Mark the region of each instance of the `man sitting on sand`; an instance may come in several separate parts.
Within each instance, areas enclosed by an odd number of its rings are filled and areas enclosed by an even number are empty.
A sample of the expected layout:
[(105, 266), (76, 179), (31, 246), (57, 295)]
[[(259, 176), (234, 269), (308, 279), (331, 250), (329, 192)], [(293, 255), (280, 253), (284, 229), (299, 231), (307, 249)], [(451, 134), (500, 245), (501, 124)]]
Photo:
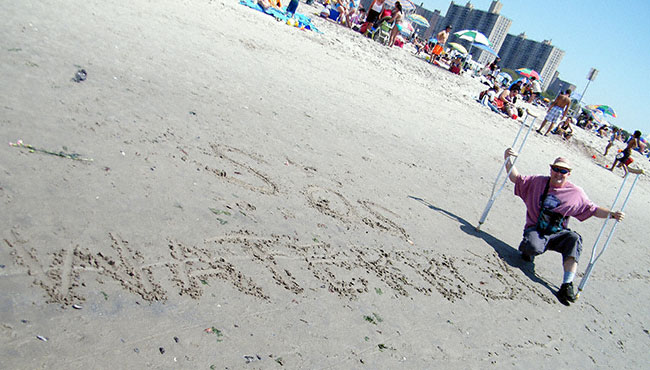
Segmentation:
[(582, 240), (580, 235), (568, 228), (568, 221), (571, 216), (583, 221), (593, 216), (600, 218), (612, 217), (618, 221), (624, 220), (624, 212), (613, 212), (605, 208), (599, 207), (590, 201), (582, 189), (568, 181), (572, 167), (567, 159), (558, 156), (550, 166), (550, 176), (535, 175), (529, 176), (522, 176), (513, 165), (510, 158), (517, 155), (510, 147), (504, 153), (506, 168), (510, 173), (509, 178), (515, 185), (514, 193), (522, 199), (526, 206), (526, 220), (522, 240), (519, 246), (519, 250), (523, 259), (528, 262), (533, 262), (535, 256), (543, 253), (547, 250), (552, 250), (561, 253), (563, 257), (563, 268), (564, 272), (562, 284), (557, 294), (558, 300), (566, 306), (575, 301), (575, 297), (572, 284), (582, 248)]
[(642, 133), (639, 130), (635, 131), (633, 136), (628, 142), (626, 147), (620, 155), (618, 155), (611, 167), (609, 171), (613, 171), (617, 164), (617, 162), (620, 162), (619, 166), (622, 166), (625, 172), (624, 177), (628, 174), (628, 166), (631, 162), (629, 160), (633, 149), (639, 147), (640, 138)]
[(549, 107), (548, 112), (543, 121), (540, 127), (536, 132), (540, 134), (547, 122), (551, 122), (550, 123), (549, 127), (544, 135), (546, 136), (552, 129), (555, 124), (561, 119), (565, 119), (569, 107), (571, 103), (570, 94), (571, 96), (571, 91), (569, 88), (564, 94), (560, 94), (553, 102)]

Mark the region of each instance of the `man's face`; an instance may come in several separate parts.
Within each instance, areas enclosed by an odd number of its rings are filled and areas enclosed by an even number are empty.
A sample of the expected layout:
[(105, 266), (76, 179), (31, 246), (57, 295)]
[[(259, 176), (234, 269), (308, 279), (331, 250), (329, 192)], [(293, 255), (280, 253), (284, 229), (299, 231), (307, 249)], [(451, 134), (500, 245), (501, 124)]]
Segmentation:
[(451, 30), (451, 28), (449, 27), (448, 28), (447, 26), (446, 31), (448, 34)]
[(557, 188), (563, 187), (566, 183), (571, 173), (571, 171), (563, 168), (551, 166), (550, 173), (550, 186)]

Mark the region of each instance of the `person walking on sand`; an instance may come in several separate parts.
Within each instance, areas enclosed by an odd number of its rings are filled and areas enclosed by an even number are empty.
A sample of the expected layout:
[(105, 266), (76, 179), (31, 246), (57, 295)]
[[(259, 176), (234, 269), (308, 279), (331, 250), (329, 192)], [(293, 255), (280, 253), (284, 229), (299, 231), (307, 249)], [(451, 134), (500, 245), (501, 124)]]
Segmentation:
[(567, 227), (570, 216), (582, 221), (594, 216), (601, 219), (611, 217), (621, 222), (626, 215), (621, 211), (614, 212), (610, 210), (596, 205), (588, 198), (583, 189), (569, 182), (567, 178), (571, 175), (572, 167), (567, 158), (557, 157), (550, 166), (550, 176), (537, 175), (527, 176), (521, 175), (512, 163), (511, 157), (518, 155), (509, 147), (504, 153), (509, 178), (515, 185), (514, 193), (522, 199), (526, 206), (526, 219), (522, 240), (519, 246), (522, 259), (528, 262), (534, 262), (534, 257), (543, 253), (548, 250), (553, 250), (562, 254), (564, 274), (562, 284), (557, 293), (557, 297), (560, 302), (567, 306), (576, 300), (573, 288), (573, 282), (582, 248), (582, 239), (580, 235)]
[(609, 150), (616, 140), (620, 140), (621, 134), (621, 130), (618, 128), (616, 128), (612, 133), (609, 140), (604, 152), (604, 156), (607, 156)]
[(634, 132), (632, 139), (631, 137), (628, 142), (626, 147), (621, 154), (618, 155), (615, 159), (610, 169), (612, 173), (617, 164), (617, 161), (621, 163), (619, 165), (623, 167), (625, 173), (624, 177), (628, 174), (628, 170), (627, 165), (632, 162), (629, 161), (631, 154), (632, 150), (639, 147), (640, 138), (642, 134), (639, 130)]
[(536, 132), (542, 135), (542, 130), (548, 121), (550, 123), (548, 128), (544, 136), (547, 136), (554, 126), (560, 119), (563, 120), (566, 116), (569, 107), (571, 103), (570, 94), (571, 96), (571, 90), (567, 89), (564, 94), (560, 94), (553, 102), (548, 109), (548, 112), (545, 117), (540, 127)]

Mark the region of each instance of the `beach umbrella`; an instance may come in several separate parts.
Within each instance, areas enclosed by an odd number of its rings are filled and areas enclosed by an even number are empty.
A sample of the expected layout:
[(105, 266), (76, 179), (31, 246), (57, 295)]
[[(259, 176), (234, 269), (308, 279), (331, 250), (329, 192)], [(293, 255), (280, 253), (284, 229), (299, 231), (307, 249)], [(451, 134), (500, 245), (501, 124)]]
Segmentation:
[(485, 35), (478, 31), (474, 30), (463, 30), (454, 33), (454, 35), (464, 40), (470, 41), (473, 43), (477, 43), (491, 46), (490, 42)]
[(467, 54), (468, 51), (467, 50), (463, 45), (456, 43), (451, 42), (451, 43), (448, 44), (450, 47), (462, 53), (463, 54)]
[(428, 28), (430, 25), (426, 18), (418, 14), (410, 14), (405, 17), (409, 20), (414, 24), (418, 26), (420, 26), (424, 28)]
[(541, 80), (539, 75), (538, 72), (535, 71), (529, 68), (521, 68), (516, 70), (517, 73), (522, 76), (529, 77), (527, 78), (535, 77), (539, 80)]
[(594, 120), (597, 124), (610, 126), (611, 125), (605, 118), (603, 113), (599, 110), (588, 110), (589, 114)]
[(490, 47), (490, 46), (478, 43), (473, 43), (472, 46), (486, 51), (495, 56), (499, 57), (496, 51)]
[(607, 114), (615, 118), (617, 118), (617, 116), (613, 108), (609, 106), (605, 105), (590, 105), (586, 107), (591, 110), (598, 110), (602, 112), (603, 114)]

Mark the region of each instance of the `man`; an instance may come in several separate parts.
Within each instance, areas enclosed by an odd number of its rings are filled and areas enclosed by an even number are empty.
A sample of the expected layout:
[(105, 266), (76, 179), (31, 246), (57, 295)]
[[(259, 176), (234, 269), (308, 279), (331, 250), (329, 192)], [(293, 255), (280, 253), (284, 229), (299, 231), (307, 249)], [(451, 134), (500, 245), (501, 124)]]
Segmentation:
[(437, 45), (434, 48), (432, 52), (431, 59), (429, 60), (433, 61), (435, 57), (436, 61), (444, 50), (444, 47), (449, 37), (452, 26), (448, 25), (445, 29), (439, 32), (436, 37), (437, 41)]
[(628, 165), (633, 162), (630, 158), (633, 149), (639, 148), (640, 138), (642, 134), (638, 129), (634, 133), (632, 138), (628, 142), (626, 147), (623, 151), (622, 154), (618, 155), (610, 169), (613, 173), (614, 168), (617, 166), (617, 162), (620, 162), (619, 166), (623, 167), (625, 173), (623, 177), (627, 176), (628, 172)]
[(571, 103), (570, 94), (571, 96), (571, 90), (569, 89), (563, 94), (559, 94), (550, 106), (546, 115), (540, 127), (536, 132), (540, 134), (547, 122), (551, 122), (544, 136), (547, 136), (554, 126), (559, 120), (563, 120), (566, 116), (569, 107)]
[(576, 273), (578, 262), (582, 248), (582, 240), (580, 235), (567, 228), (569, 218), (574, 217), (581, 221), (585, 220), (593, 216), (600, 218), (612, 217), (618, 221), (624, 220), (624, 212), (614, 212), (596, 205), (590, 201), (582, 189), (568, 181), (572, 168), (567, 158), (558, 157), (550, 166), (550, 177), (540, 175), (522, 176), (513, 165), (510, 158), (517, 155), (510, 147), (505, 152), (506, 168), (510, 173), (509, 178), (515, 185), (515, 195), (521, 197), (527, 207), (526, 220), (522, 241), (519, 246), (524, 261), (532, 262), (535, 256), (543, 253), (547, 250), (557, 251), (562, 254), (564, 271), (563, 282), (557, 294), (558, 300), (565, 305), (570, 305), (575, 299), (572, 283)]
[(541, 85), (540, 84), (536, 77), (532, 76), (534, 77), (531, 77), (531, 93), (532, 91), (531, 102), (534, 103), (540, 99), (542, 91)]

